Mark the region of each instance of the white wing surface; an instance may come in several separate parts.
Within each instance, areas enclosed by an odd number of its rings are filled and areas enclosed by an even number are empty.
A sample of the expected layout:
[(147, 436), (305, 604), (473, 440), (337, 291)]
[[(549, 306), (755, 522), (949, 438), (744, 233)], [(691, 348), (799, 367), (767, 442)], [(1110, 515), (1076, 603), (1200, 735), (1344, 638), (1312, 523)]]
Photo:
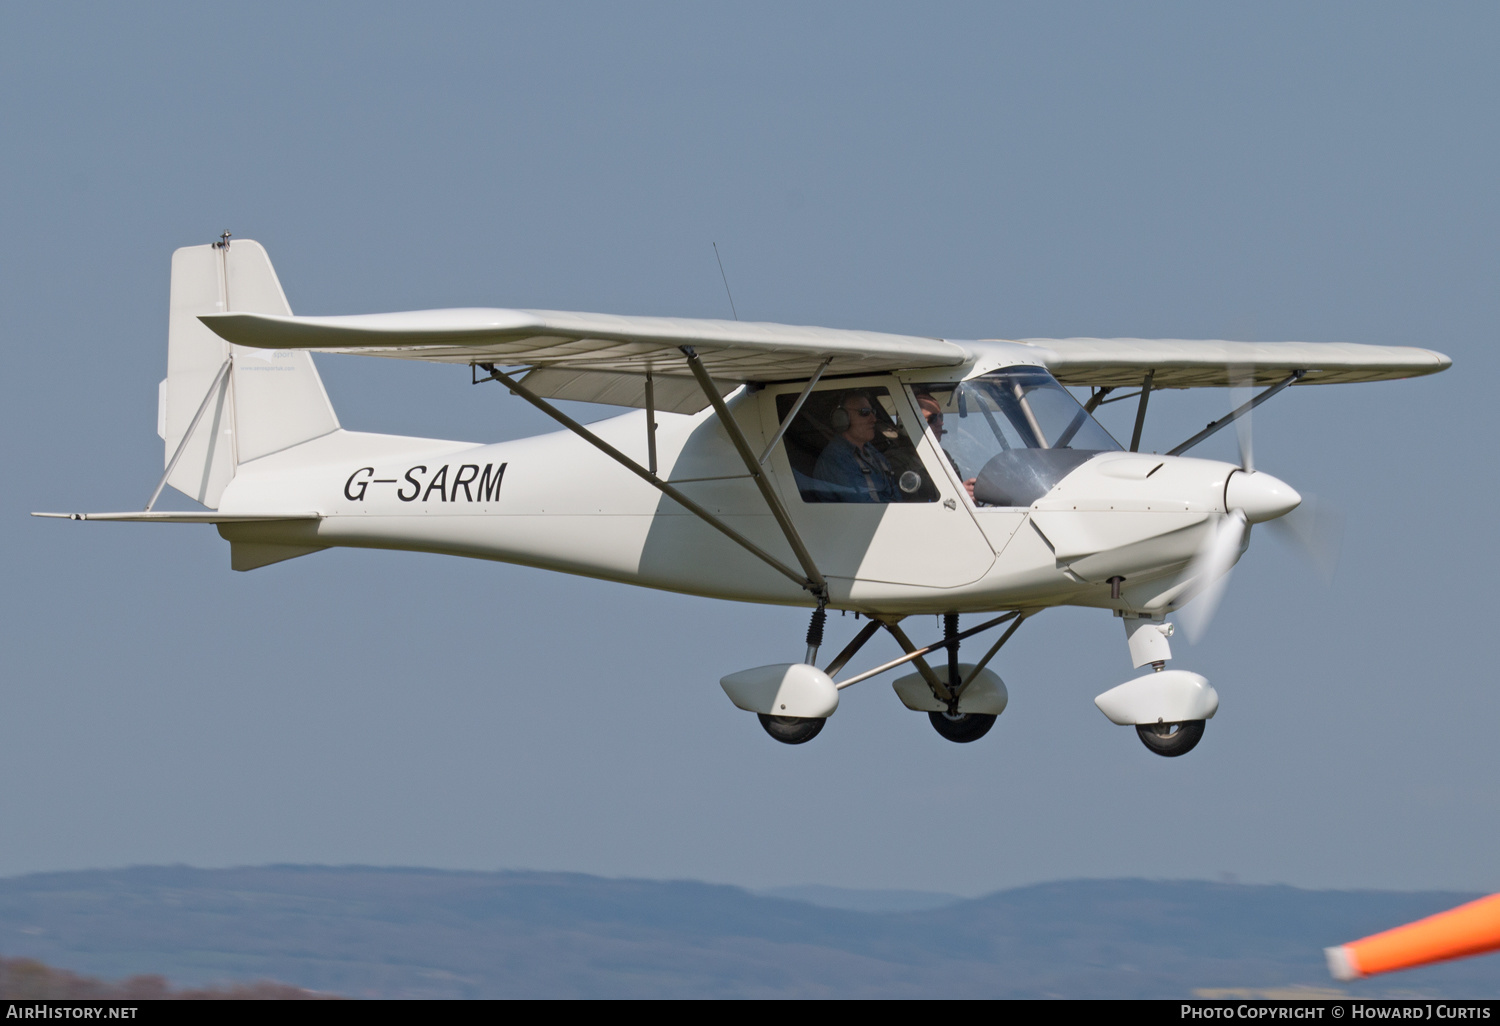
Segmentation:
[(688, 375), (679, 346), (694, 346), (713, 377), (725, 381), (793, 380), (810, 375), (827, 357), (834, 359), (826, 373), (861, 373), (964, 363), (969, 354), (963, 346), (935, 338), (766, 323), (626, 316), (537, 310), (451, 309), (342, 317), (297, 317), (234, 313), (203, 316), (202, 320), (219, 335), (236, 344), (269, 349), (311, 349), (464, 364), (476, 361), (642, 374), (648, 370)]
[(963, 364), (971, 354), (961, 345), (935, 338), (766, 323), (647, 317), (552, 311), (471, 308), (335, 317), (300, 317), (237, 313), (206, 315), (201, 318), (213, 331), (234, 344), (266, 349), (302, 349), (463, 364), (484, 362), (532, 368), (523, 383), (544, 397), (645, 407), (645, 374), (652, 372), (657, 409), (692, 414), (707, 405), (679, 347), (692, 346), (723, 393), (743, 382), (808, 379), (827, 360), (826, 374), (860, 374), (921, 367), (943, 367)]
[(1249, 384), (1266, 385), (1277, 383), (1297, 369), (1309, 372), (1298, 384), (1356, 383), (1395, 379), (1436, 373), (1452, 365), (1450, 358), (1440, 353), (1420, 348), (1331, 343), (1069, 338), (1020, 340), (1025, 344), (1047, 351), (1042, 358), (1051, 372), (1063, 385), (1128, 387), (1140, 385), (1148, 371), (1153, 372), (1152, 388), (1230, 387)]
[(707, 404), (690, 375), (679, 347), (692, 346), (725, 393), (740, 383), (805, 380), (826, 362), (829, 376), (981, 364), (1005, 347), (1043, 362), (1064, 385), (1134, 387), (1153, 371), (1153, 388), (1223, 387), (1275, 383), (1296, 370), (1307, 371), (1300, 384), (1369, 382), (1436, 373), (1452, 364), (1445, 355), (1421, 348), (1327, 343), (1072, 338), (960, 343), (932, 337), (768, 323), (629, 316), (555, 311), (470, 308), (334, 317), (299, 317), (236, 312), (200, 316), (206, 325), (229, 342), (255, 348), (337, 352), (460, 364), (487, 362), (530, 369), (527, 386), (543, 396), (631, 406), (645, 406), (645, 373), (653, 373), (657, 409), (694, 413)]

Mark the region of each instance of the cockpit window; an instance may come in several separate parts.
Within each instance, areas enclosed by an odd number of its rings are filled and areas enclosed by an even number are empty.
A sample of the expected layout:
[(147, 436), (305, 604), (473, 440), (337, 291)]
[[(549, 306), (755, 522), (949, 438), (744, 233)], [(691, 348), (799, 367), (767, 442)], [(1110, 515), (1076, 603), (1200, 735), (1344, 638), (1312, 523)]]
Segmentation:
[(959, 383), (914, 384), (914, 394), (940, 444), (964, 481), (973, 481), (973, 497), (980, 506), (1028, 506), (1075, 468), (1100, 451), (1118, 451), (1121, 447), (1049, 373), (1039, 367), (1012, 368)]

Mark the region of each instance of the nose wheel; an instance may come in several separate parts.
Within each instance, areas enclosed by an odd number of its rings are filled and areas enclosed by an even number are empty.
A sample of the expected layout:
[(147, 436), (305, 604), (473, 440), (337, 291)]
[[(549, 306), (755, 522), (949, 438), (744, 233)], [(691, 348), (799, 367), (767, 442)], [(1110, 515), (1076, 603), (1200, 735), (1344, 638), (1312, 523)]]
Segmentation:
[[(1193, 750), (1202, 739), (1207, 720), (1216, 714), (1219, 704), (1218, 694), (1202, 675), (1186, 671), (1165, 669), (1165, 662), (1172, 658), (1168, 638), (1172, 633), (1172, 625), (1143, 613), (1120, 611), (1133, 665), (1139, 670), (1149, 665), (1153, 671), (1096, 696), (1095, 704), (1110, 721), (1121, 726), (1134, 725), (1141, 742), (1155, 755), (1170, 758), (1179, 757)], [(1118, 596), (1121, 578), (1112, 579), (1113, 595)]]

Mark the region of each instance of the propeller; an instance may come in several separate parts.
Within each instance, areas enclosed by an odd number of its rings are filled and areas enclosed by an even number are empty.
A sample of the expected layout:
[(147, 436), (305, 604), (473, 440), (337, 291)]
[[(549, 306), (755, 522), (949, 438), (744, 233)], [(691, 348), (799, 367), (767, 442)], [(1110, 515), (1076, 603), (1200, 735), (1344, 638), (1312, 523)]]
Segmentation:
[[(1251, 414), (1248, 410), (1235, 421), (1236, 433), (1238, 443), (1241, 469), (1248, 473), (1254, 473), (1253, 442), (1251, 430)], [(1237, 408), (1250, 399), (1253, 388), (1253, 371), (1230, 368), (1231, 378), (1235, 383), (1230, 390), (1230, 396), (1233, 407)]]
[(1278, 538), (1293, 547), (1326, 585), (1331, 584), (1337, 566), (1345, 520), (1341, 510), (1316, 500), (1305, 501), (1289, 512), (1275, 513), (1297, 499), (1297, 493), (1276, 479), (1260, 471), (1248, 476), (1236, 471), (1226, 489), (1231, 512), (1207, 537), (1189, 565), (1189, 574), (1204, 583), (1178, 616), (1190, 643), (1195, 643), (1205, 634), (1227, 586), (1230, 571), (1247, 543), (1250, 524), (1265, 522)]
[[(1266, 522), (1305, 553), (1325, 581), (1331, 580), (1342, 532), (1342, 517), (1326, 506), (1310, 508), (1294, 520), (1288, 516), (1302, 504), (1302, 496), (1276, 477), (1254, 470), (1252, 423), (1248, 410), (1235, 420), (1241, 469), (1232, 473), (1225, 486), (1225, 502), (1228, 514), (1209, 532), (1188, 567), (1189, 575), (1202, 584), (1178, 617), (1191, 644), (1196, 642), (1206, 633), (1226, 589), (1231, 569), (1247, 545), (1251, 524)], [(1231, 395), (1237, 409), (1243, 404), (1241, 397), (1254, 385), (1248, 370), (1230, 367)]]
[(1296, 510), (1268, 524), (1278, 538), (1298, 551), (1326, 586), (1331, 584), (1337, 567), (1346, 518), (1341, 510), (1310, 495)]
[(1177, 615), (1190, 643), (1196, 644), (1206, 632), (1226, 589), (1230, 571), (1248, 540), (1249, 522), (1244, 510), (1237, 508), (1231, 510), (1207, 537), (1189, 566), (1189, 573), (1195, 579), (1206, 582), (1189, 603)]

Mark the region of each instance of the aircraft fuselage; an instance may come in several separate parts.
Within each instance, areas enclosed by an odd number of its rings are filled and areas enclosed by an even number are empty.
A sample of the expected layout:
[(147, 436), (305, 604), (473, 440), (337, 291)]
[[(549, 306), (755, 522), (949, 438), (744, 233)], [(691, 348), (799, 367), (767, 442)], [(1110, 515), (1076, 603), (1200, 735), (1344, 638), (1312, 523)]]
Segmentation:
[[(412, 550), (496, 560), (692, 594), (749, 602), (812, 605), (812, 595), (583, 439), (567, 431), (489, 445), (340, 431), (240, 465), (220, 504), (223, 513), (300, 510), (319, 513), (319, 520), (220, 524), (220, 532), (233, 543), (235, 568), (248, 569), (322, 547), (345, 546)], [(1184, 590), (1183, 570), (1224, 508), (1225, 485), (1235, 466), (1211, 461), (1115, 451), (1093, 455), (1027, 508), (976, 504), (931, 431), (915, 433), (915, 448), (934, 491), (921, 503), (806, 502), (799, 491), (785, 446), (774, 448), (764, 468), (829, 586), (830, 605), (875, 614), (994, 610), (1067, 604), (1163, 610)], [(656, 413), (659, 476), (763, 549), (792, 564), (791, 550), (712, 409), (690, 416)], [(797, 384), (740, 391), (728, 406), (753, 447), (764, 447), (780, 425), (776, 398), (801, 389)], [(646, 412), (636, 411), (589, 425), (599, 437), (644, 465), (647, 461)], [(899, 423), (923, 424), (911, 392), (890, 375), (839, 383), (842, 389), (886, 388)]]

